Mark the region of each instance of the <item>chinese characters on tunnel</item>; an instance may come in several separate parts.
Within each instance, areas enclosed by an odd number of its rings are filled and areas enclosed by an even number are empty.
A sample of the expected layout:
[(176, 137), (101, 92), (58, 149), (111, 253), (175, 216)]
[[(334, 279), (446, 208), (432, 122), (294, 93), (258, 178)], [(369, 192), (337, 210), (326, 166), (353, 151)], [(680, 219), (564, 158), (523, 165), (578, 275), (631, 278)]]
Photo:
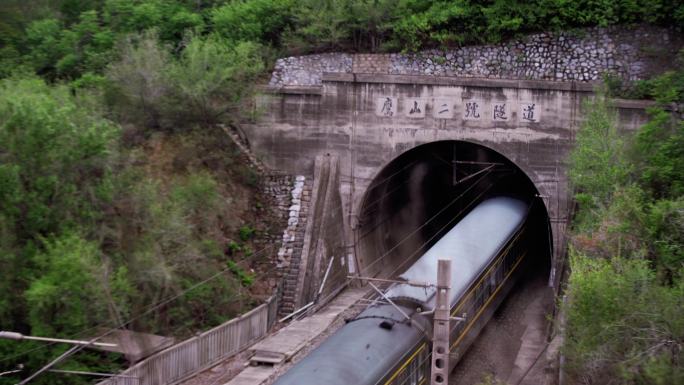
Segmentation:
[(470, 100), (468, 101), (464, 101), (464, 107), (463, 120), (481, 120), (481, 110), (482, 102), (478, 100)]
[(420, 119), (425, 118), (427, 113), (431, 113), (432, 117), (436, 119), (451, 119), (458, 118), (469, 121), (511, 122), (516, 121), (520, 123), (540, 123), (542, 107), (537, 103), (527, 101), (489, 100), (445, 98), (426, 99), (418, 98), (408, 98), (400, 100), (390, 97), (376, 98), (375, 111), (377, 116), (385, 118), (403, 117)]
[(453, 99), (442, 98), (444, 99), (435, 99), (434, 104), (432, 109), (433, 111), (433, 117), (439, 119), (452, 119), (454, 116)]
[(528, 122), (539, 122), (539, 115), (540, 117), (539, 109), (536, 103), (526, 102), (520, 104), (520, 112), (522, 120)]
[(376, 115), (386, 117), (393, 117), (397, 109), (397, 98), (385, 97), (383, 98), (378, 98), (376, 101)]
[(507, 103), (495, 103), (493, 104), (492, 113), (492, 119), (495, 121), (507, 121), (508, 119)]
[(410, 118), (424, 118), (425, 116), (426, 105), (426, 101), (422, 99), (406, 99), (404, 102), (404, 111), (406, 111), (406, 116)]

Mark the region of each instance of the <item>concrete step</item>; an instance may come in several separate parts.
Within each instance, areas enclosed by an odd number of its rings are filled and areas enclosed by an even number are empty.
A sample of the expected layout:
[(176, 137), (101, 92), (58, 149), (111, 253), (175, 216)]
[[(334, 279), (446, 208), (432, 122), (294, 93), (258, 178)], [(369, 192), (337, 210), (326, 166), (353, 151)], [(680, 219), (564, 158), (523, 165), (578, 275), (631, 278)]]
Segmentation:
[(250, 365), (256, 366), (257, 365), (273, 365), (282, 363), (286, 358), (285, 354), (275, 352), (259, 350), (254, 350), (254, 355), (250, 359)]

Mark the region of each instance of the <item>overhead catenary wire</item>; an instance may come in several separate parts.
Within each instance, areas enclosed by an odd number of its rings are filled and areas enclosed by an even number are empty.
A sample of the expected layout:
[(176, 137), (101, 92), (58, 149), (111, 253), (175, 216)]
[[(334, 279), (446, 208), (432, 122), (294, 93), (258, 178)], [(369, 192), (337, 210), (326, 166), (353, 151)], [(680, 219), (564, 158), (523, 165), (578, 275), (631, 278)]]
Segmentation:
[[(117, 326), (94, 338), (93, 341), (100, 339), (144, 316), (197, 288), (222, 275), (231, 270), (230, 268), (226, 268), (183, 291), (175, 295), (169, 297), (151, 306), (141, 314), (126, 321), (122, 322)], [(411, 236), (428, 224), (464, 195), (468, 191), (475, 185), (477, 185), (485, 176), (489, 174), (488, 170), (481, 170), (487, 172), (461, 194), (431, 218), (401, 240), (396, 245), (377, 260), (371, 264), (375, 264), (385, 257)], [(425, 245), (432, 240), (436, 236), (433, 236), (393, 270), (393, 273), (399, 269)], [(52, 344), (33, 349), (1, 359), (0, 362), (20, 356), (52, 345)], [(263, 272), (258, 277), (262, 277), (275, 271), (281, 269), (275, 265), (273, 268)], [(273, 249), (274, 245), (270, 245), (253, 254), (253, 256), (259, 255), (269, 249)], [(99, 325), (74, 334), (74, 336), (96, 329), (103, 325)], [(401, 170), (384, 179), (388, 180), (416, 162), (414, 162), (406, 166)], [(86, 345), (75, 348), (71, 354), (75, 354), (82, 349)], [(376, 202), (382, 199), (392, 191), (378, 198)], [(371, 187), (375, 188), (383, 183), (378, 183)], [(338, 225), (336, 224), (330, 224), (328, 226)], [(360, 239), (366, 236), (365, 233)], [(344, 285), (349, 284), (346, 281)], [(337, 205), (342, 207), (342, 204)]]
[[(411, 261), (414, 256), (419, 252), (445, 229), (458, 219), (458, 216), (454, 216), (453, 218), (444, 225), (431, 237), (416, 248), (416, 250), (403, 260), (396, 268), (391, 271), (388, 275), (391, 276), (395, 273), (401, 268), (408, 262)], [(464, 208), (462, 211), (466, 210)]]
[[(470, 186), (447, 205), (438, 212), (415, 229), (409, 234), (404, 237), (392, 248), (386, 252), (375, 261), (366, 267), (368, 268), (384, 258), (405, 241), (444, 212), (450, 206), (463, 197), (469, 191), (487, 176), (491, 171), (491, 167), (488, 167), (483, 175)], [(444, 226), (406, 258), (389, 274), (390, 276), (405, 265), (414, 256), (421, 250), (447, 227), (452, 224), (455, 220), (492, 186), (485, 189), (474, 199), (456, 215), (450, 220)], [(330, 296), (337, 294), (339, 288), (349, 285), (349, 278), (343, 283), (330, 293), (321, 303), (326, 303)], [(299, 319), (308, 314), (308, 312), (301, 312), (294, 319)], [(383, 195), (372, 203), (378, 202), (393, 191)], [(370, 233), (366, 232), (358, 239), (362, 239)], [(309, 310), (315, 308), (311, 306)], [(397, 172), (391, 175), (397, 175)], [(388, 177), (383, 180), (388, 180)]]
[[(402, 244), (410, 237), (414, 235), (421, 230), (454, 204), (489, 174), (489, 171), (477, 179), (473, 184), (443, 207), (434, 215), (403, 238), (396, 244), (377, 259), (363, 268), (366, 271), (386, 257)], [(471, 201), (467, 207), (471, 206), (473, 202)], [(363, 273), (360, 268), (358, 272)], [(465, 210), (461, 210), (460, 214)], [(415, 253), (411, 255), (411, 257), (415, 255)], [(392, 273), (396, 272), (396, 268)], [(429, 239), (434, 239), (434, 236)], [(458, 214), (454, 217), (457, 218)], [(405, 262), (400, 265), (401, 267)]]
[[(149, 306), (138, 315), (125, 321), (120, 322), (115, 326), (99, 336), (92, 340), (97, 340), (103, 338), (117, 330), (122, 328), (154, 311), (163, 306), (222, 275), (232, 271), (231, 267), (228, 267), (186, 289), (178, 293)], [(56, 342), (52, 342), (5, 357), (1, 358), (0, 362), (4, 362), (13, 359), (44, 349), (48, 348), (56, 344)], [(394, 173), (372, 184), (369, 189), (374, 189), (416, 163), (418, 161), (413, 161)], [(105, 326), (100, 324), (72, 334), (67, 337), (73, 338), (101, 328)], [(252, 254), (251, 260), (262, 255), (267, 251), (275, 248), (275, 245), (269, 245)], [(256, 280), (281, 269), (279, 266), (273, 266), (272, 268), (263, 272), (254, 278)], [(72, 354), (79, 352), (86, 345), (82, 345), (76, 349)], [(341, 202), (332, 209), (343, 208), (343, 203)], [(337, 223), (332, 223), (325, 226), (331, 228), (338, 225)], [(377, 199), (382, 200), (386, 194), (384, 194)], [(374, 202), (369, 203), (374, 205)]]
[[(437, 236), (455, 221), (459, 218), (460, 215), (491, 188), (491, 184), (481, 192), (472, 200), (465, 207), (460, 210), (458, 214), (454, 216), (431, 237), (420, 245), (393, 270), (389, 274), (390, 277), (395, 273), (414, 257), (419, 252)], [(391, 253), (398, 245), (402, 243), (431, 221), (440, 215), (444, 211), (446, 207), (443, 207), (440, 211), (427, 220), (412, 232), (403, 238), (391, 249), (386, 252), (375, 261), (373, 262), (376, 263)], [(482, 176), (446, 206), (449, 206), (459, 199), (463, 197), (467, 192), (481, 181), (489, 172)], [(336, 294), (337, 290), (333, 290), (321, 303), (325, 303), (330, 296)], [(302, 312), (294, 319), (298, 319), (305, 316), (308, 312)], [(338, 287), (342, 287), (348, 285), (350, 279), (348, 279)], [(374, 299), (378, 297), (377, 295)]]
[[(413, 257), (438, 236), (448, 227), (459, 218), (461, 214), (471, 206), (483, 195), (491, 188), (492, 184), (491, 184), (481, 192), (464, 207), (437, 231), (428, 239), (416, 248), (413, 253), (412, 253), (405, 258), (387, 275), (391, 277), (405, 265), (414, 258)], [(379, 258), (384, 258), (393, 250), (390, 250)], [(478, 183), (484, 176), (477, 180), (472, 187)], [(427, 221), (434, 219), (434, 217), (441, 213), (438, 213)], [(465, 190), (459, 197), (459, 198), (467, 192)]]
[[(488, 166), (487, 168), (478, 171), (460, 180), (459, 183), (464, 182), (482, 173), (485, 173), (485, 176), (489, 174), (495, 166)], [(378, 227), (392, 217), (392, 215), (387, 216), (387, 217), (380, 220), (375, 223), (373, 227), (369, 229), (358, 238), (363, 238), (374, 231)], [(479, 183), (480, 179), (474, 183), (475, 184), (468, 187), (464, 193), (459, 196), (456, 200), (449, 203), (452, 204), (463, 196), (465, 192), (469, 191), (474, 185)], [(372, 203), (376, 203), (385, 197), (383, 196)], [(397, 189), (393, 189), (387, 194), (392, 193)]]
[[(458, 219), (461, 214), (471, 206), (478, 199), (487, 192), (491, 185), (486, 188), (474, 199), (470, 201), (468, 205), (461, 209), (458, 214), (454, 216), (431, 237), (416, 248), (416, 250), (407, 257), (394, 269), (389, 274), (390, 277), (407, 263), (431, 241), (455, 221)], [(403, 238), (392, 248), (379, 257), (378, 259), (369, 265), (369, 267), (386, 257), (400, 244), (410, 237), (431, 221), (441, 214), (445, 208), (444, 208), (434, 215), (408, 235)], [(488, 173), (481, 177), (452, 201), (449, 205), (453, 204), (457, 200), (463, 197), (467, 192), (481, 181)], [(323, 300), (322, 303), (326, 302), (329, 296), (335, 294), (333, 290), (330, 295)], [(347, 279), (340, 287), (348, 285), (349, 280)], [(299, 313), (302, 318), (305, 313)]]

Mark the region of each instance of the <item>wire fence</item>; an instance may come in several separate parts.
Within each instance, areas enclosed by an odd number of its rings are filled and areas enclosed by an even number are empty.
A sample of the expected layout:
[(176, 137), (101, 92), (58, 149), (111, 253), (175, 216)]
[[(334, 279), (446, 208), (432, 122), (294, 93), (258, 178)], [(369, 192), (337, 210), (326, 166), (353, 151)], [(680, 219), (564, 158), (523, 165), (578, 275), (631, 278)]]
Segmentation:
[(96, 385), (172, 385), (190, 377), (195, 374), (240, 351), (265, 335), (277, 319), (278, 295), (274, 294), (263, 304), (245, 314), (155, 354), (140, 362), (116, 376), (100, 382)]

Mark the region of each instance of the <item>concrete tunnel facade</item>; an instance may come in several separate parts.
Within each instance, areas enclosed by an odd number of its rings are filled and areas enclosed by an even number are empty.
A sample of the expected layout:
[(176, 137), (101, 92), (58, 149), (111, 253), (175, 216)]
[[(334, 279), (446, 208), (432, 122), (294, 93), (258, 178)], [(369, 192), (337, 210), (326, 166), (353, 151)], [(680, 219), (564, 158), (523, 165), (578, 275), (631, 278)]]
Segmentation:
[[(256, 98), (255, 109), (262, 115), (255, 121), (244, 125), (244, 135), (256, 155), (269, 167), (281, 171), (315, 178), (316, 160), (322, 157), (334, 158), (341, 210), (335, 214), (342, 228), (337, 235), (343, 237), (349, 262), (346, 266), (353, 275), (360, 271), (365, 275), (388, 274), (391, 270), (378, 269), (378, 257), (388, 252), (392, 244), (409, 234), (408, 228), (434, 215), (436, 208), (447, 204), (458, 189), (445, 188), (451, 181), (451, 164), (455, 144), (458, 161), (501, 163), (495, 173), (509, 189), (500, 193), (528, 193), (537, 196), (546, 222), (545, 235), (552, 250), (548, 284), (558, 289), (565, 259), (565, 234), (571, 212), (571, 195), (567, 173), (567, 158), (574, 144), (576, 131), (581, 124), (585, 102), (593, 96), (593, 85), (587, 83), (370, 74), (324, 73), (321, 86), (303, 86), (268, 89)], [(636, 129), (648, 120), (645, 110), (649, 103), (617, 101), (616, 105), (621, 128), (627, 131)], [(439, 233), (440, 219), (436, 219), (420, 233), (390, 252), (395, 263), (431, 240), (432, 232)], [(398, 191), (378, 204), (377, 211), (386, 217), (394, 208), (399, 211), (390, 218), (376, 216), (369, 204), (394, 188)], [(461, 164), (457, 171), (459, 178), (478, 171), (476, 165)], [(410, 163), (408, 158), (417, 162), (399, 173), (401, 177), (378, 183)], [(401, 178), (420, 179), (424, 184), (397, 186)], [(440, 192), (429, 199), (412, 199), (425, 193), (430, 188)], [(457, 217), (459, 210), (454, 209), (449, 213)]]
[(506, 157), (490, 148), (473, 142), (454, 140), (445, 140), (422, 144), (404, 152), (383, 166), (368, 187), (359, 203), (359, 217), (354, 233), (354, 242), (361, 276), (375, 276), (392, 277), (402, 273), (406, 269), (477, 204), (488, 197), (506, 195), (528, 200), (530, 204), (531, 226), (535, 226), (535, 262), (549, 267), (553, 253), (552, 233), (546, 205), (537, 188), (524, 171)]

